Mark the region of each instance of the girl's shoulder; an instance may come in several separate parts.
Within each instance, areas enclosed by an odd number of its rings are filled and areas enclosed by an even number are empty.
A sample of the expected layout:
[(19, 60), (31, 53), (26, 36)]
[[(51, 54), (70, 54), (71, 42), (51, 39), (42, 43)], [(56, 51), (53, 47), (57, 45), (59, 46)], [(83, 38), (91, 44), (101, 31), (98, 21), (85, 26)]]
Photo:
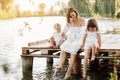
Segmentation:
[(100, 31), (96, 31), (97, 34), (100, 34)]
[(86, 34), (88, 34), (89, 32), (86, 28), (84, 32)]

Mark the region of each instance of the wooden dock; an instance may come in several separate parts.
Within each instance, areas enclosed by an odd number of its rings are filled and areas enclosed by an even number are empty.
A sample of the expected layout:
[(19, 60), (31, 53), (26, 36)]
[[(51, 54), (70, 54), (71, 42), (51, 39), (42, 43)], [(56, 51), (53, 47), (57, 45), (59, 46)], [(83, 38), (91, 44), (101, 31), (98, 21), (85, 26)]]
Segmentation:
[[(34, 57), (45, 58), (47, 59), (47, 64), (53, 64), (53, 58), (59, 58), (58, 52), (59, 53), (61, 52), (60, 49), (56, 48), (49, 48), (48, 46), (49, 44), (47, 39), (44, 40), (42, 40), (28, 43), (28, 46), (24, 47), (22, 47), (22, 56), (21, 54), (22, 62), (22, 66), (23, 76), (23, 80), (24, 80), (24, 78), (29, 80), (32, 79), (32, 75), (33, 61)], [(120, 56), (120, 35), (118, 34), (112, 35), (114, 34), (105, 34), (107, 35), (102, 35), (102, 46), (100, 52), (101, 55), (95, 58), (99, 60), (99, 59), (103, 59), (107, 60), (105, 59), (109, 60), (107, 59), (113, 60), (111, 59), (116, 59), (120, 60), (120, 57), (115, 57), (117, 56), (113, 55), (116, 54)], [(80, 73), (78, 72), (82, 71), (77, 69), (81, 69), (81, 59), (85, 58), (84, 57), (84, 55), (78, 54), (79, 55), (76, 60), (76, 64), (77, 62), (79, 62), (79, 66), (78, 64), (75, 65), (77, 65), (75, 68), (74, 72), (76, 73)], [(40, 53), (38, 54), (34, 53), (37, 52), (40, 51)], [(82, 52), (81, 49), (80, 52)], [(97, 66), (99, 64), (98, 62)], [(115, 53), (113, 54), (110, 53)], [(68, 57), (69, 59), (69, 56)]]

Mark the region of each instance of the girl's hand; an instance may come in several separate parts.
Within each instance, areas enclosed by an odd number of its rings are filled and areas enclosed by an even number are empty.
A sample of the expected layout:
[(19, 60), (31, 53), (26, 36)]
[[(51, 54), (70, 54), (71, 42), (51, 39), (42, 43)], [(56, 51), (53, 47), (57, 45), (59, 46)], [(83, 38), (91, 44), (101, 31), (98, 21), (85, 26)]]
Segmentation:
[(102, 48), (100, 47), (96, 48), (99, 50)]
[(79, 48), (83, 51), (84, 50), (84, 46), (83, 45)]

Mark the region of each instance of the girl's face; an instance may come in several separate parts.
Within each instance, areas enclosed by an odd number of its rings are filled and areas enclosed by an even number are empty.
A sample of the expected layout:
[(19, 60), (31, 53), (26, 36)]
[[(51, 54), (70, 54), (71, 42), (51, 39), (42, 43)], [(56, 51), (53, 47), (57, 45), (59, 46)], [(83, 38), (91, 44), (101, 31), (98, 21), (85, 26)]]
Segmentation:
[(76, 19), (76, 15), (77, 16), (75, 12), (73, 10), (70, 14), (70, 15), (72, 19)]
[(61, 26), (55, 26), (56, 33), (57, 31), (58, 33), (61, 32)]
[(93, 32), (97, 31), (96, 27), (89, 27), (89, 31), (92, 32)]

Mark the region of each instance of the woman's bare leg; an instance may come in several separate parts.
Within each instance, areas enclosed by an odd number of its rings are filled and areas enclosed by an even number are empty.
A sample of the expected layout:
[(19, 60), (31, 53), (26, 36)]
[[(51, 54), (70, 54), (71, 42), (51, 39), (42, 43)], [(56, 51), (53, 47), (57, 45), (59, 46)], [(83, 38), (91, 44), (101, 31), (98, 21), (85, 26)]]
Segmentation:
[(78, 54), (71, 54), (70, 58), (70, 62), (68, 68), (68, 69), (65, 75), (65, 79), (69, 78), (71, 75), (73, 66), (75, 62), (76, 58), (76, 55)]
[(62, 51), (60, 54), (60, 62), (58, 66), (58, 68), (62, 68), (64, 64), (67, 54), (66, 52)]
[(86, 51), (85, 54), (83, 67), (83, 77), (86, 78), (87, 65), (90, 54), (91, 49), (90, 51), (90, 49)]

